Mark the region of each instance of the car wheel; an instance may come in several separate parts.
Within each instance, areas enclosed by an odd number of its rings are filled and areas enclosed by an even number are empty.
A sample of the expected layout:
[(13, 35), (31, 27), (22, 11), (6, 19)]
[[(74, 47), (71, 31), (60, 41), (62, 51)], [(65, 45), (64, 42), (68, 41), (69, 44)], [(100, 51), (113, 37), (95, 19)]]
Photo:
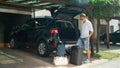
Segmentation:
[(49, 55), (49, 51), (47, 45), (48, 44), (44, 41), (40, 41), (38, 44), (37, 51), (39, 55), (45, 57)]
[(10, 48), (13, 49), (18, 48), (17, 42), (15, 38), (11, 38), (10, 43)]

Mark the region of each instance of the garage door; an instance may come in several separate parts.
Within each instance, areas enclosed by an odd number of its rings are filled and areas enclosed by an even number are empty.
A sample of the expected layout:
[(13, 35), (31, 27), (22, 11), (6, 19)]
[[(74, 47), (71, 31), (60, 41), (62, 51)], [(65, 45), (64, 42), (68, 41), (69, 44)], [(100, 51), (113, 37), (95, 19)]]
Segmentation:
[(18, 25), (23, 24), (26, 20), (31, 18), (31, 15), (20, 14), (12, 13), (0, 12), (0, 42), (8, 42), (9, 40), (9, 36), (12, 29), (14, 27)]

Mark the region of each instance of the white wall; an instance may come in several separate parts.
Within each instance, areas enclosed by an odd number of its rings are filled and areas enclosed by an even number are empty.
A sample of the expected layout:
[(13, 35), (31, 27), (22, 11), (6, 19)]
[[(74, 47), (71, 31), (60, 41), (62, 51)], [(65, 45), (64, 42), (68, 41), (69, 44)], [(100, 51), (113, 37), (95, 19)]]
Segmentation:
[[(112, 28), (110, 27), (113, 26), (113, 32), (119, 29), (119, 25), (117, 24), (119, 24), (119, 20), (111, 19), (109, 22), (110, 25), (109, 26), (110, 30), (109, 30), (111, 34), (112, 29), (111, 31)], [(101, 25), (107, 25), (107, 22), (105, 20), (101, 19), (101, 21), (100, 19)]]
[(114, 27), (113, 30), (114, 31), (118, 30), (119, 28), (119, 24), (118, 26), (119, 21), (114, 19), (112, 19), (112, 21), (111, 19), (109, 23), (111, 24), (109, 25)]
[(31, 15), (31, 12), (20, 10), (12, 9), (0, 8), (0, 12), (8, 13), (21, 14), (27, 15)]
[[(49, 10), (43, 9), (44, 10), (39, 10), (35, 11), (35, 17), (42, 17), (47, 16), (51, 16), (51, 12)], [(34, 17), (34, 11), (32, 14), (32, 17)]]

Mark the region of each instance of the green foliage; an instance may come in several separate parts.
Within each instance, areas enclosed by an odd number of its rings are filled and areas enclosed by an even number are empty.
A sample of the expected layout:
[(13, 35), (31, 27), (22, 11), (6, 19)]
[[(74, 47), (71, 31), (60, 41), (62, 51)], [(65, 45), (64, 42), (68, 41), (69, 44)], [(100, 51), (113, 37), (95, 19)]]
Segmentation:
[(120, 54), (119, 53), (115, 53), (103, 51), (100, 52), (95, 54), (95, 57), (105, 59), (112, 60), (112, 59), (120, 57)]
[(91, 0), (89, 4), (91, 5), (93, 13), (93, 18), (102, 19), (106, 17), (110, 17), (116, 15), (114, 14), (118, 15), (120, 12), (120, 0)]
[(71, 0), (67, 0), (69, 4), (70, 3), (73, 3), (75, 1)]

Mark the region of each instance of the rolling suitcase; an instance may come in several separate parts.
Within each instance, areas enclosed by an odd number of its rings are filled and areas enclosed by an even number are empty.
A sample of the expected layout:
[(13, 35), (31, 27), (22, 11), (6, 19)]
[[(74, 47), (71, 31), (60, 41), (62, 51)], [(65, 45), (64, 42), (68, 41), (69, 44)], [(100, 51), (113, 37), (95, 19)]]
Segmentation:
[(83, 53), (83, 49), (78, 46), (72, 46), (71, 50), (70, 61), (71, 64), (80, 65), (82, 64)]

